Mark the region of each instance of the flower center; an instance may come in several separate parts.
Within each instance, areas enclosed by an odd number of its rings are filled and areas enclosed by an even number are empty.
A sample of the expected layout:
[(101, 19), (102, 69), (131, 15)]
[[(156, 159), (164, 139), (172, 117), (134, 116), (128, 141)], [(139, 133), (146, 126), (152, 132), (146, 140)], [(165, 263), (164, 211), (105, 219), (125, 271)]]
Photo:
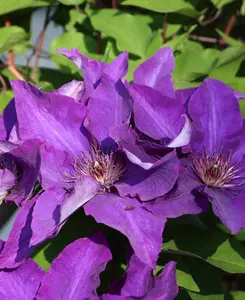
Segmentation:
[(97, 180), (106, 190), (110, 190), (111, 186), (124, 174), (125, 168), (123, 160), (117, 157), (116, 153), (111, 152), (106, 155), (100, 148), (96, 146), (92, 146), (90, 152), (86, 153), (82, 152), (80, 157), (74, 157), (72, 165), (73, 167), (73, 172), (71, 173), (64, 172), (63, 174), (67, 179), (63, 180), (66, 182), (74, 182), (81, 176), (90, 176)]
[(212, 152), (211, 154), (207, 154), (204, 150), (201, 155), (193, 157), (193, 166), (194, 170), (203, 183), (207, 184), (208, 186), (221, 188), (221, 187), (225, 188), (237, 186), (243, 184), (243, 182), (239, 184), (235, 184), (230, 181), (241, 178), (238, 174), (241, 170), (239, 167), (240, 162), (236, 163), (237, 164), (232, 164), (232, 152), (226, 153), (221, 153), (221, 151), (218, 153)]

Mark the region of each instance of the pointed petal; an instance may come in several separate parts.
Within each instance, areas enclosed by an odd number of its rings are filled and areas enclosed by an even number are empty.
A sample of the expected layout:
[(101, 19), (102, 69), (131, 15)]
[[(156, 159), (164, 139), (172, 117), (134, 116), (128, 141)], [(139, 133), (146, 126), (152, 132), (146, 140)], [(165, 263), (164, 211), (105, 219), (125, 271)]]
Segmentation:
[(25, 140), (35, 138), (45, 141), (49, 144), (60, 150), (64, 150), (72, 154), (76, 154), (83, 150), (88, 149), (88, 142), (84, 135), (81, 132), (80, 128), (86, 113), (86, 108), (82, 105), (76, 102), (71, 98), (53, 93), (42, 92), (37, 88), (23, 81), (12, 81), (11, 83), (14, 89), (17, 113), (19, 124), (19, 130), (21, 138)]
[(77, 67), (83, 71), (84, 71), (84, 65), (83, 60), (85, 56), (78, 50), (74, 48), (72, 50), (64, 49), (57, 49), (56, 51), (61, 54), (65, 56), (73, 62)]
[(97, 234), (90, 238), (79, 239), (67, 246), (53, 262), (49, 271), (44, 278), (37, 295), (38, 300), (45, 299), (54, 300), (58, 299), (75, 300), (88, 299), (89, 297), (96, 296), (96, 289), (100, 284), (99, 274), (106, 268), (107, 262), (112, 259), (112, 256), (105, 240), (102, 234)]
[(137, 128), (145, 134), (156, 140), (164, 138), (168, 138), (172, 139), (176, 137), (183, 127), (184, 125), (184, 121), (181, 117), (184, 113), (184, 107), (179, 101), (162, 96), (158, 91), (146, 86), (134, 85), (129, 85), (128, 83), (127, 87), (131, 95), (134, 100), (134, 117), (135, 123)]
[(237, 91), (233, 90), (234, 94), (237, 99), (237, 100), (244, 99), (245, 99), (245, 94)]
[(134, 83), (148, 86), (153, 88), (161, 93), (162, 95), (170, 97), (174, 97), (174, 89), (173, 82), (171, 74), (175, 67), (174, 58), (172, 50), (169, 46), (165, 48), (161, 48), (151, 57), (144, 62), (138, 67), (134, 73)]
[(111, 63), (106, 65), (103, 73), (108, 76), (112, 80), (115, 82), (116, 82), (121, 79), (123, 80), (126, 76), (128, 69), (128, 52), (126, 51), (124, 52), (123, 52)]
[(179, 291), (176, 278), (176, 262), (171, 261), (166, 265), (165, 265), (164, 269), (161, 273), (161, 274), (156, 277), (155, 278), (155, 284), (154, 286), (147, 295), (147, 296), (142, 299), (147, 300), (171, 300), (175, 299)]
[(9, 140), (10, 135), (17, 122), (17, 118), (15, 104), (15, 99), (12, 99), (5, 108), (1, 117), (1, 138), (8, 140)]
[(165, 194), (170, 191), (173, 187), (179, 175), (179, 160), (178, 160), (175, 152), (171, 152), (163, 157), (161, 160), (157, 161), (155, 165), (150, 169), (146, 170), (135, 164), (129, 163), (123, 178), (117, 183), (115, 185), (119, 193), (123, 197), (127, 196), (134, 197), (139, 197), (141, 201), (145, 201), (152, 200)]
[(167, 218), (174, 218), (179, 217), (186, 214), (197, 214), (203, 212), (204, 210), (203, 204), (198, 201), (192, 191), (200, 185), (200, 182), (191, 177), (187, 169), (181, 169), (179, 177), (173, 189), (167, 194), (159, 198), (152, 202), (146, 204), (147, 209), (157, 216)]
[(115, 294), (119, 294), (126, 297), (141, 297), (145, 296), (148, 292), (153, 283), (153, 276), (152, 272), (153, 272), (152, 268), (140, 261), (134, 253), (131, 257), (126, 270), (124, 274), (120, 279), (113, 283), (110, 289), (110, 293)]
[(0, 268), (13, 268), (19, 266), (29, 255), (39, 243), (50, 237), (54, 236), (58, 228), (60, 220), (60, 206), (64, 199), (64, 190), (52, 188), (54, 189), (47, 190), (43, 193), (26, 202), (19, 210), (16, 216), (12, 229), (1, 253), (0, 254)]
[(0, 254), (0, 269), (7, 268), (14, 268), (20, 265), (28, 256), (32, 252), (33, 248), (29, 245), (32, 233), (31, 228), (32, 213), (36, 198), (34, 198), (26, 202), (17, 213), (13, 226), (9, 234), (8, 239), (5, 243), (2, 251)]
[(0, 300), (21, 300), (34, 299), (35, 297), (41, 281), (45, 274), (45, 273), (32, 259), (28, 259), (18, 268), (14, 270), (10, 271), (0, 271), (0, 283), (1, 281), (0, 290)]
[(244, 199), (245, 195), (244, 189), (239, 195), (235, 196), (229, 190), (225, 189), (216, 189), (206, 188), (205, 191), (210, 197), (210, 201), (212, 205), (213, 210), (215, 214), (222, 222), (224, 224), (231, 230), (232, 234), (238, 233), (241, 229), (245, 227), (245, 203)]
[(82, 81), (72, 80), (72, 81), (65, 84), (57, 90), (55, 92), (62, 95), (68, 96), (72, 98), (77, 102), (79, 102), (82, 98), (83, 95), (85, 91), (84, 84)]
[(65, 181), (68, 177), (64, 176), (65, 171), (67, 174), (72, 168), (72, 159), (74, 158), (65, 151), (58, 150), (48, 144), (44, 144), (41, 150), (41, 158), (42, 156), (41, 164), (41, 168), (40, 170), (41, 174), (40, 178), (41, 184), (44, 189), (55, 186), (65, 187), (67, 185)]
[(48, 238), (53, 237), (56, 233), (60, 224), (61, 220), (61, 211), (60, 213), (61, 206), (65, 199), (66, 195), (64, 190), (60, 188), (50, 188), (45, 191), (37, 198), (32, 214), (32, 220), (30, 225), (31, 233), (32, 231), (30, 242), (30, 246), (35, 246), (46, 240)]
[(85, 91), (81, 102), (85, 104), (88, 98), (94, 90), (95, 89), (95, 85), (98, 85), (100, 79), (103, 73), (104, 69), (106, 65), (104, 62), (102, 62), (95, 60), (91, 60), (86, 56), (81, 53), (76, 49), (69, 50), (67, 49), (61, 49), (63, 50), (58, 50), (56, 51), (65, 56), (73, 62), (78, 68), (82, 70), (83, 74)]
[(101, 186), (96, 180), (91, 177), (85, 176), (81, 176), (76, 182), (74, 186), (74, 190), (69, 194), (67, 196), (61, 207), (61, 222), (62, 222), (68, 218), (71, 214), (90, 200), (101, 190)]
[(92, 94), (88, 104), (88, 112), (86, 120), (87, 120), (87, 127), (92, 133), (100, 143), (109, 138), (111, 129), (116, 126), (128, 121), (131, 113), (133, 104), (132, 99), (124, 86), (121, 81), (114, 83), (111, 79), (103, 77), (100, 84)]
[(109, 193), (105, 193), (96, 196), (84, 206), (85, 213), (94, 217), (97, 222), (105, 224), (121, 232), (128, 238), (131, 245), (139, 259), (150, 267), (154, 269), (155, 267), (158, 255), (161, 249), (162, 239), (162, 233), (166, 219), (156, 217), (144, 208), (144, 205), (140, 204), (136, 199), (128, 198), (122, 198), (114, 194)]
[(215, 79), (205, 79), (204, 81), (191, 98), (189, 104), (189, 113), (192, 120), (192, 146), (200, 152), (205, 148), (208, 153), (219, 150), (223, 145), (226, 151), (233, 148), (234, 143), (240, 138), (239, 134), (242, 128), (243, 121), (239, 107), (239, 103), (234, 95), (233, 90), (220, 81)]

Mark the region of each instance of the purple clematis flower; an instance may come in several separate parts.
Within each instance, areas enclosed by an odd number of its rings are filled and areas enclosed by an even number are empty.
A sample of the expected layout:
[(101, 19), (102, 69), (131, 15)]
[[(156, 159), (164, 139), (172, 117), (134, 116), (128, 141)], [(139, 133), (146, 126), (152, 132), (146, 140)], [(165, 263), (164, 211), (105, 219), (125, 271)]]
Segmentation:
[(68, 96), (73, 98), (77, 101), (85, 104), (92, 93), (100, 83), (101, 79), (105, 76), (116, 82), (120, 79), (123, 80), (127, 73), (128, 69), (128, 52), (124, 52), (121, 54), (110, 64), (95, 60), (91, 60), (86, 56), (81, 53), (76, 49), (69, 50), (67, 49), (61, 49), (56, 51), (65, 56), (73, 62), (83, 73), (83, 81), (74, 80), (64, 85), (56, 91), (60, 94)]
[(158, 299), (171, 300), (175, 298), (178, 293), (178, 288), (176, 281), (175, 262), (169, 262), (165, 267), (161, 274), (155, 277), (152, 274), (152, 269), (140, 262), (134, 254), (131, 258), (128, 267), (123, 278), (114, 284), (114, 292), (107, 295), (97, 296), (96, 290), (100, 284), (99, 274), (105, 269), (108, 262), (112, 257), (107, 244), (102, 234), (97, 234), (89, 238), (79, 239), (67, 246), (52, 263), (48, 272), (46, 274), (32, 259), (27, 259), (19, 268), (0, 272), (0, 279), (1, 283), (0, 290), (0, 298), (4, 300), (11, 299), (25, 300), (40, 299), (64, 299), (68, 300), (99, 299), (142, 299), (149, 300)]
[(0, 141), (0, 203), (5, 199), (5, 201), (14, 201), (17, 205), (21, 205), (30, 195), (35, 184), (39, 173), (40, 165), (40, 156), (39, 151), (41, 144), (41, 142), (37, 140), (28, 140), (19, 145), (17, 145), (7, 141)]
[(173, 187), (179, 175), (179, 162), (175, 152), (168, 153), (163, 157), (146, 169), (129, 161), (110, 135), (112, 129), (124, 124), (128, 124), (132, 109), (132, 101), (121, 81), (115, 83), (105, 76), (91, 97), (87, 108), (67, 96), (43, 92), (28, 83), (20, 81), (11, 82), (14, 88), (20, 138), (24, 140), (35, 136), (42, 141), (46, 142), (41, 151), (41, 184), (46, 191), (26, 206), (18, 213), (14, 226), (20, 230), (12, 230), (0, 256), (0, 267), (13, 267), (19, 265), (35, 246), (47, 238), (53, 236), (76, 209), (83, 206), (86, 214), (93, 216), (97, 222), (103, 223), (121, 232), (127, 236), (136, 254), (140, 260), (154, 268), (162, 243), (162, 233), (166, 218), (156, 216), (149, 211), (143, 202), (159, 197), (169, 192)]
[(245, 169), (244, 154), (245, 128), (236, 95), (234, 95), (234, 91), (223, 83), (214, 79), (205, 79), (201, 85), (192, 96), (189, 102), (188, 109), (189, 114), (192, 121), (192, 137), (191, 142), (192, 152), (189, 158), (184, 162), (187, 166), (187, 173), (188, 177), (187, 181), (192, 181), (191, 185), (200, 193), (208, 199), (212, 205), (214, 212), (227, 227), (235, 234), (245, 226), (245, 203), (244, 198), (245, 194), (244, 167)]

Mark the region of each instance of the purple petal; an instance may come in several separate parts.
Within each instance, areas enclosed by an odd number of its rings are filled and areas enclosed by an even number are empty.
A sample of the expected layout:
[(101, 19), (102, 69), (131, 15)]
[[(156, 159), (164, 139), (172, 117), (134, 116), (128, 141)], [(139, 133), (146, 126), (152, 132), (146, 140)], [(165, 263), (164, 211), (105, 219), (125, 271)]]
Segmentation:
[(237, 91), (233, 90), (234, 94), (238, 101), (240, 99), (245, 99), (245, 94)]
[(156, 143), (148, 140), (140, 140), (140, 138), (136, 131), (131, 128), (128, 124), (125, 123), (120, 125), (113, 128), (111, 132), (111, 135), (115, 140), (123, 149), (128, 159), (133, 163), (143, 168), (143, 169), (148, 170), (154, 166), (158, 160), (156, 156), (162, 157), (171, 151), (170, 149), (165, 146)]
[(84, 205), (86, 215), (92, 215), (97, 222), (105, 224), (121, 232), (128, 238), (131, 245), (139, 259), (152, 268), (155, 268), (158, 255), (161, 249), (162, 239), (162, 233), (166, 219), (156, 217), (144, 208), (136, 199), (128, 198), (122, 198), (116, 195), (109, 193), (104, 193), (97, 196)]
[(69, 50), (67, 49), (63, 49), (56, 52), (58, 52), (65, 56), (73, 62), (77, 67), (81, 69), (83, 73), (84, 81), (85, 92), (82, 99), (82, 103), (86, 103), (86, 101), (91, 94), (94, 90), (96, 85), (101, 77), (106, 64), (103, 62), (98, 61), (94, 60), (91, 60), (86, 56), (82, 54), (76, 49)]
[(116, 295), (102, 294), (104, 295), (98, 296), (97, 296), (89, 298), (89, 300), (130, 300), (130, 298)]
[(101, 190), (101, 186), (96, 180), (91, 177), (85, 176), (81, 176), (76, 182), (74, 186), (74, 190), (68, 195), (67, 196), (64, 202), (61, 207), (61, 222), (62, 222), (68, 218), (71, 214), (90, 200)]
[(9, 103), (4, 110), (2, 115), (1, 118), (1, 138), (4, 139), (9, 140), (10, 135), (17, 122), (17, 118), (15, 106), (15, 101), (13, 98)]
[(84, 65), (83, 60), (85, 56), (78, 50), (74, 48), (72, 50), (66, 49), (57, 49), (56, 51), (61, 54), (65, 56), (73, 62), (77, 67), (83, 71), (84, 71)]
[(84, 135), (81, 134), (80, 128), (86, 113), (86, 108), (82, 105), (76, 102), (71, 98), (53, 93), (42, 92), (37, 88), (23, 81), (12, 81), (12, 85), (14, 89), (15, 94), (16, 108), (18, 117), (20, 134), (22, 139), (26, 139), (37, 138), (48, 143), (49, 144), (60, 150), (64, 150), (72, 154), (76, 154), (83, 150), (88, 149), (88, 142)]
[(84, 84), (82, 81), (73, 80), (70, 82), (65, 84), (57, 90), (55, 92), (62, 95), (68, 96), (74, 99), (75, 99), (76, 102), (79, 102), (82, 98), (85, 91)]
[(19, 266), (28, 256), (32, 251), (34, 247), (30, 247), (30, 240), (32, 235), (31, 226), (32, 217), (32, 213), (36, 198), (34, 198), (26, 202), (17, 213), (13, 226), (9, 234), (8, 239), (4, 245), (4, 247), (0, 255), (0, 269), (5, 268), (13, 268)]
[(128, 164), (128, 167), (123, 178), (117, 183), (115, 185), (119, 193), (123, 197), (127, 196), (134, 197), (139, 197), (141, 201), (145, 201), (152, 200), (165, 194), (172, 189), (179, 175), (179, 161), (174, 151), (164, 156), (161, 160), (159, 160), (150, 170), (146, 170), (135, 164), (131, 163)]
[(37, 180), (40, 168), (40, 157), (39, 150), (42, 143), (37, 140), (29, 140), (24, 142), (19, 146), (4, 155), (8, 158), (10, 156), (15, 163), (21, 168), (21, 172), (14, 188), (11, 192), (9, 196), (6, 197), (6, 201), (15, 201), (16, 204), (20, 205), (30, 195)]
[(35, 297), (41, 281), (44, 276), (45, 272), (31, 259), (27, 259), (20, 267), (14, 270), (8, 271), (0, 271), (0, 283), (1, 281), (0, 290), (0, 300), (21, 300), (34, 299)]
[(107, 64), (104, 69), (104, 71), (103, 73), (109, 77), (115, 82), (116, 82), (121, 79), (123, 80), (126, 76), (128, 69), (128, 52), (126, 51), (122, 53), (110, 64)]
[(180, 132), (167, 146), (171, 148), (175, 148), (182, 147), (188, 145), (191, 139), (192, 130), (191, 123), (191, 122), (187, 115), (183, 115), (185, 118), (185, 124), (181, 131)]
[(58, 150), (47, 144), (46, 144), (42, 147), (41, 152), (41, 158), (42, 156), (41, 165), (41, 170), (40, 168), (41, 176), (41, 183), (43, 188), (46, 189), (53, 186), (60, 186), (64, 187), (66, 185), (65, 183), (65, 179), (67, 179), (64, 175), (65, 172), (69, 173), (72, 167), (72, 158), (74, 158), (65, 151)]
[(19, 144), (15, 144), (11, 142), (3, 140), (0, 140), (0, 154), (4, 153), (9, 152), (19, 146), (17, 145)]
[(37, 299), (45, 299), (54, 300), (58, 299), (75, 300), (87, 299), (89, 297), (96, 296), (96, 289), (100, 284), (99, 274), (106, 268), (108, 261), (112, 259), (112, 255), (104, 238), (101, 234), (95, 236), (90, 239), (86, 238), (77, 240), (66, 247), (58, 257), (53, 261), (50, 269), (43, 280), (37, 295)]
[(17, 179), (16, 175), (13, 174), (10, 170), (6, 169), (0, 169), (0, 203), (2, 203), (2, 202), (8, 194), (9, 191), (13, 188), (16, 183)]
[(179, 290), (178, 287), (176, 280), (176, 263), (172, 261), (170, 261), (164, 268), (164, 269), (161, 273), (161, 274), (156, 277), (155, 278), (155, 285), (147, 295), (147, 296), (142, 299), (146, 300), (171, 300), (175, 299), (177, 295)]
[(180, 175), (176, 183), (176, 186), (167, 194), (163, 196), (158, 198), (156, 201), (146, 204), (147, 209), (156, 215), (160, 217), (169, 218), (175, 218), (187, 214), (197, 214), (202, 212), (203, 208), (202, 203), (197, 203), (195, 196), (191, 193), (193, 189), (199, 186), (200, 182), (191, 177), (188, 173), (189, 173), (187, 169), (181, 169)]
[(113, 283), (111, 291), (112, 294), (119, 294), (126, 297), (141, 297), (145, 296), (148, 292), (153, 283), (152, 267), (151, 268), (139, 260), (135, 254), (133, 254), (130, 259), (129, 263), (125, 272), (122, 278), (117, 281)]
[(184, 108), (181, 103), (174, 99), (171, 99), (161, 95), (161, 93), (155, 90), (150, 87), (137, 85), (127, 85), (129, 92), (134, 100), (134, 117), (135, 123), (137, 128), (145, 134), (150, 137), (157, 140), (164, 138), (168, 138), (172, 139), (176, 137), (183, 127), (184, 125), (184, 121), (181, 117), (184, 113)]
[(216, 216), (219, 217), (223, 224), (224, 224), (231, 230), (232, 234), (235, 234), (245, 227), (245, 203), (244, 199), (245, 195), (244, 189), (238, 196), (234, 196), (230, 190), (226, 189), (216, 189), (206, 188), (205, 191), (210, 197), (210, 201), (212, 205), (213, 210)]
[(237, 139), (242, 128), (243, 121), (239, 107), (239, 103), (234, 95), (233, 90), (220, 81), (213, 79), (205, 79), (204, 81), (191, 98), (189, 104), (189, 111), (191, 118), (193, 121), (192, 125), (193, 129), (192, 144), (194, 148), (200, 152), (205, 148), (208, 153), (219, 150), (223, 146), (225, 146), (226, 150), (232, 149), (234, 143)]
[(60, 224), (60, 206), (65, 197), (65, 192), (61, 189), (52, 188), (39, 195), (23, 204), (16, 216), (12, 229), (1, 253), (0, 254), (0, 268), (11, 268), (19, 266), (28, 256), (33, 251), (34, 247), (48, 238), (54, 236)]
[(56, 234), (61, 221), (61, 211), (60, 213), (61, 206), (64, 201), (66, 195), (64, 190), (60, 188), (50, 188), (44, 192), (37, 198), (32, 214), (32, 219), (30, 227), (32, 234), (30, 240), (30, 245), (35, 246), (47, 239), (47, 238), (52, 237)]
[(99, 184), (96, 181), (89, 177), (84, 177), (77, 181), (74, 187), (74, 190), (69, 194), (65, 192), (62, 188), (51, 188), (42, 193), (37, 200), (33, 210), (31, 226), (32, 234), (30, 242), (30, 246), (35, 246), (50, 237), (54, 236), (64, 223), (71, 214), (85, 203), (91, 199), (101, 188)]
[(88, 105), (87, 123), (87, 127), (92, 133), (100, 143), (104, 140), (108, 138), (110, 134), (110, 130), (114, 127), (128, 121), (132, 110), (132, 100), (126, 89), (120, 80), (116, 84), (110, 79), (104, 77), (101, 81), (100, 85), (96, 89), (91, 96)]
[(95, 60), (91, 60), (86, 56), (82, 54), (76, 49), (69, 50), (67, 49), (58, 50), (58, 52), (70, 59), (76, 66), (82, 70), (84, 79), (84, 88), (85, 86), (84, 94), (82, 98), (82, 103), (86, 103), (87, 100), (91, 94), (98, 85), (100, 80), (103, 75), (107, 75), (109, 77), (115, 82), (125, 77), (127, 72), (128, 66), (128, 53), (124, 52), (117, 57), (111, 64), (107, 64), (103, 62)]
[(184, 105), (187, 105), (190, 99), (190, 98), (198, 88), (196, 87), (192, 87), (194, 88), (188, 88), (182, 89), (175, 91), (175, 98), (179, 101)]
[(169, 46), (165, 48), (161, 48), (151, 57), (144, 62), (138, 67), (134, 73), (134, 83), (148, 86), (153, 88), (161, 93), (162, 95), (170, 97), (174, 97), (174, 89), (173, 82), (171, 74), (175, 67), (174, 58), (172, 50)]

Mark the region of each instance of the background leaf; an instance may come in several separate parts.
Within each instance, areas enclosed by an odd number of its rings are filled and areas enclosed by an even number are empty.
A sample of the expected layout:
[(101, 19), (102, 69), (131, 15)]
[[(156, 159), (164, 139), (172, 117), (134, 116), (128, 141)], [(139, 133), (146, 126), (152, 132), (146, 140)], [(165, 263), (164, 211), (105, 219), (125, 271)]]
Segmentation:
[(110, 9), (102, 9), (104, 10), (93, 11), (89, 13), (90, 19), (92, 24), (95, 29), (115, 39), (117, 46), (118, 50), (123, 51), (127, 50), (133, 54), (137, 55), (141, 57), (146, 57), (146, 51), (152, 37), (152, 33), (150, 28), (146, 22), (140, 19), (137, 19), (128, 13), (120, 12)]

